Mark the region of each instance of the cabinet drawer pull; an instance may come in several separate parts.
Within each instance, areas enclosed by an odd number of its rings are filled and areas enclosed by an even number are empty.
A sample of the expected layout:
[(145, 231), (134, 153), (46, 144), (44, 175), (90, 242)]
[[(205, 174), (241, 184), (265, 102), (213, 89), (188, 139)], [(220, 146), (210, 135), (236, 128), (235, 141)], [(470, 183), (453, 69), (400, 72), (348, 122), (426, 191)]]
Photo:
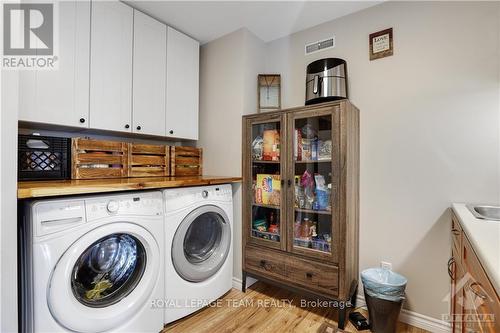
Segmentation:
[(307, 271), (306, 276), (308, 279), (312, 279), (313, 275), (313, 273), (309, 272), (308, 273)]
[(452, 229), (452, 233), (457, 236), (460, 235), (460, 231), (456, 229)]
[(271, 270), (272, 266), (273, 265), (269, 264), (266, 260), (260, 260), (260, 267), (264, 268), (267, 271)]
[(448, 265), (448, 273), (451, 279), (454, 280), (455, 280), (454, 273), (452, 269), (452, 265), (455, 263), (455, 259), (452, 257), (451, 257), (448, 262), (447, 267)]
[(481, 291), (479, 289), (483, 290), (483, 289), (480, 283), (476, 282), (472, 282), (470, 285), (470, 290), (478, 297), (484, 300), (487, 299), (487, 295), (486, 295)]
[(289, 187), (293, 184), (292, 183), (291, 179), (289, 179), (287, 180), (287, 184)]

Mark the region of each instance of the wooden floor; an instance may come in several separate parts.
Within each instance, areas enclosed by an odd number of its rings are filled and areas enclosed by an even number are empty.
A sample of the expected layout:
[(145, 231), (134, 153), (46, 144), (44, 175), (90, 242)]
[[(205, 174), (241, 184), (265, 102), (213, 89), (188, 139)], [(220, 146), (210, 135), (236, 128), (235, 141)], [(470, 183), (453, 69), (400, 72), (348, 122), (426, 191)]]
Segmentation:
[[(220, 307), (208, 307), (188, 317), (166, 326), (162, 333), (218, 332), (256, 332), (260, 333), (269, 332), (335, 332), (336, 324), (336, 311), (332, 309), (320, 308), (304, 308), (300, 306), (301, 298), (291, 292), (260, 282), (248, 288), (246, 293), (233, 289), (219, 301)], [(400, 322), (397, 332), (406, 333), (425, 333), (426, 331)], [(345, 329), (348, 332), (358, 332), (349, 322)], [(362, 310), (360, 310), (367, 318), (367, 313)]]

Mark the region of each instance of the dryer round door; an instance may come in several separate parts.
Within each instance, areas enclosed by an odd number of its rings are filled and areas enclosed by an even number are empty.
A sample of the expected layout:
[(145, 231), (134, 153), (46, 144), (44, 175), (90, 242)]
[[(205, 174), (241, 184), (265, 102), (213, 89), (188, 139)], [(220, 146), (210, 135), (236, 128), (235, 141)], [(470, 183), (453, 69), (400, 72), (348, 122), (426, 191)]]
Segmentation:
[(223, 265), (228, 255), (231, 245), (231, 228), (227, 214), (221, 208), (211, 205), (206, 205), (197, 208), (187, 215), (176, 230), (172, 243), (172, 247), (171, 252), (173, 265), (177, 273), (184, 279), (191, 282), (201, 282), (208, 279), (215, 274)]
[(68, 248), (58, 261), (52, 274), (47, 295), (50, 312), (56, 321), (69, 330), (80, 332), (101, 332), (115, 329), (125, 323), (145, 306), (149, 306), (151, 293), (158, 280), (161, 263), (159, 246), (154, 237), (145, 229), (133, 223), (120, 222), (103, 226), (95, 229), (82, 236)]

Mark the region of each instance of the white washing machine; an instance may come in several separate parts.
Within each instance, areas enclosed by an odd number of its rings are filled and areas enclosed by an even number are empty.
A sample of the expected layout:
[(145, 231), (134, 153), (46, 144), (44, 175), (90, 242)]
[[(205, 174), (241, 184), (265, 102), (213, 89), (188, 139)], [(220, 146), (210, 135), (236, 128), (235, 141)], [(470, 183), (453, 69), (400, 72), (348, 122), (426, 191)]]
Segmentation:
[(226, 185), (171, 189), (165, 190), (166, 237), (165, 266), (166, 271), (165, 296), (165, 318), (167, 324), (190, 314), (202, 308), (223, 295), (232, 288), (233, 264), (233, 242), (232, 238), (233, 220), (232, 190), (230, 185)]
[(163, 328), (164, 316), (163, 308), (154, 308), (155, 301), (164, 298), (164, 220), (162, 192), (152, 192), (142, 192), (120, 195), (75, 197), (31, 202), (27, 207), (22, 229), (22, 266), (20, 283), (24, 284), (21, 297), (22, 309), (21, 332), (158, 332)]

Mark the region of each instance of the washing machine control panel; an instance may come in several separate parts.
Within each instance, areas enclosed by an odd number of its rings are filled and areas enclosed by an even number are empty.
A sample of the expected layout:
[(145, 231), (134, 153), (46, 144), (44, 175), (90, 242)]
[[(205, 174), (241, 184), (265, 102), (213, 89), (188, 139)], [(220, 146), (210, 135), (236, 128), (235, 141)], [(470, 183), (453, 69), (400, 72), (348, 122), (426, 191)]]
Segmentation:
[(110, 200), (107, 204), (107, 208), (108, 212), (112, 213), (116, 213), (119, 209), (119, 202), (118, 202), (115, 200)]
[(163, 202), (161, 196), (155, 195), (153, 196), (144, 194), (135, 196), (130, 195), (98, 200), (86, 200), (87, 220), (93, 220), (110, 216), (120, 215), (129, 216), (163, 216)]

